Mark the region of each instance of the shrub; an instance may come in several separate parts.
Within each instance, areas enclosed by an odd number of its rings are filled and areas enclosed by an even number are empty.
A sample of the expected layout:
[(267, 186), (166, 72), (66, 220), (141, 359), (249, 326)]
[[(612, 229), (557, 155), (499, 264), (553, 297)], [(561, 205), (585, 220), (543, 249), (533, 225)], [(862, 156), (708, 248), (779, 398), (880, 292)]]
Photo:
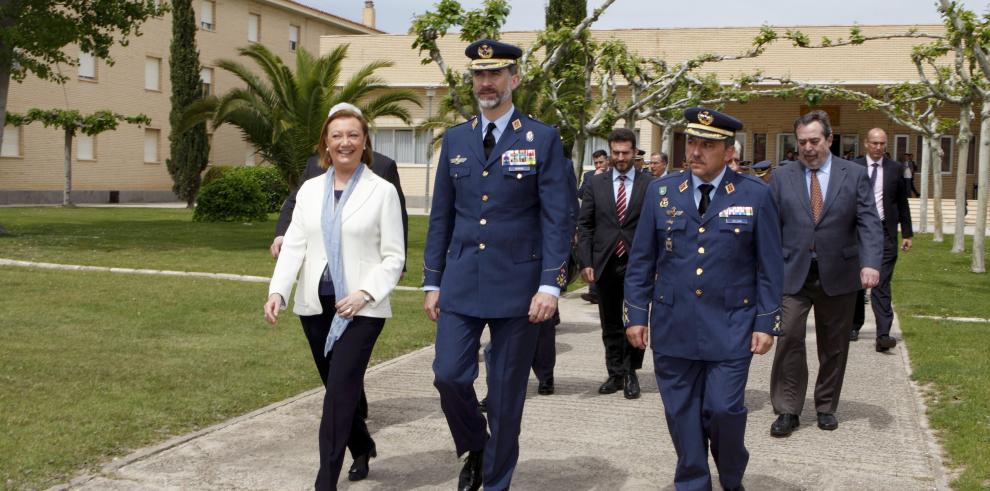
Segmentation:
[(266, 196), (259, 182), (246, 173), (226, 171), (218, 178), (212, 180), (201, 188), (192, 220), (199, 222), (250, 222), (267, 221)]
[(207, 171), (204, 174), (202, 178), (201, 186), (204, 186), (209, 183), (221, 177), (228, 171), (234, 168), (233, 166), (225, 165), (211, 165)]
[(267, 212), (272, 213), (279, 212), (284, 201), (289, 193), (289, 188), (276, 168), (269, 166), (254, 167), (250, 166), (238, 166), (218, 165), (212, 167), (204, 174), (203, 181), (204, 186), (210, 182), (230, 173), (238, 173), (258, 182), (265, 196), (265, 205)]

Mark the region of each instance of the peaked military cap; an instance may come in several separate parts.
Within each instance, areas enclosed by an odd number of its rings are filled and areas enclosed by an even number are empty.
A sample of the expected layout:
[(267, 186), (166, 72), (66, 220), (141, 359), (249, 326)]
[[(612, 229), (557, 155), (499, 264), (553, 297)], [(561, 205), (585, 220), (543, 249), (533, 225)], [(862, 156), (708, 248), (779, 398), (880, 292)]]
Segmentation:
[(765, 160), (760, 162), (753, 164), (751, 168), (753, 172), (756, 176), (761, 177), (771, 170), (771, 164), (769, 160)]
[(490, 39), (482, 39), (471, 44), (466, 48), (465, 53), (471, 60), (469, 67), (472, 70), (495, 70), (515, 64), (522, 55), (522, 50), (513, 45)]
[(736, 131), (740, 130), (743, 126), (741, 122), (735, 118), (726, 114), (713, 110), (700, 107), (695, 107), (684, 110), (684, 117), (688, 123), (684, 133), (698, 137), (713, 140), (723, 140), (734, 137)]

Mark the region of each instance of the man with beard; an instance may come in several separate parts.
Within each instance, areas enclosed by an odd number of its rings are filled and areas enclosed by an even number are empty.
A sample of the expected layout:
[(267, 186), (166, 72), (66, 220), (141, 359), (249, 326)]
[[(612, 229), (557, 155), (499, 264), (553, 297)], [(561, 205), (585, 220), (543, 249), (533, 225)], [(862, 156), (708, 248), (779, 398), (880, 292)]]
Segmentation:
[[(537, 343), (539, 324), (549, 320), (556, 310), (558, 295), (567, 282), (566, 270), (574, 227), (573, 208), (576, 197), (575, 183), (557, 130), (517, 111), (512, 104), (512, 91), (519, 83), (517, 60), (523, 53), (518, 47), (485, 38), (467, 46), (474, 95), (482, 114), (445, 132), (440, 153), (424, 257), (424, 311), (437, 325), (433, 370), (443, 412), (454, 439), (457, 455), (468, 454), (459, 477), (458, 490), (508, 489), (519, 454), (518, 438), (529, 372)], [(492, 339), (487, 378), (488, 422), (481, 413), (473, 384), (479, 373), (477, 356), (482, 330), (487, 324)]]
[(728, 158), (734, 156), (734, 135), (743, 125), (734, 117), (704, 108), (692, 108), (685, 111), (689, 173), (680, 173), (657, 179), (649, 185), (631, 249), (625, 281), (627, 336), (632, 345), (643, 349), (650, 344), (668, 428), (678, 456), (674, 480), (676, 490), (711, 490), (708, 448), (718, 469), (720, 484), (725, 490), (743, 489), (742, 479), (750, 456), (744, 444), (747, 415), (744, 392), (753, 355), (769, 352), (779, 327), (779, 306), (783, 276), (783, 266), (778, 213), (768, 186), (752, 176), (736, 173), (727, 167)]
[(589, 188), (582, 201), (578, 222), (578, 255), (582, 276), (587, 283), (597, 285), (599, 292), (598, 306), (605, 353), (605, 361), (608, 377), (598, 390), (599, 394), (611, 394), (622, 390), (626, 399), (639, 399), (641, 391), (636, 372), (642, 365), (644, 350), (632, 347), (626, 339), (622, 315), (623, 285), (628, 259), (628, 253), (639, 218), (645, 191), (651, 180), (634, 169), (633, 162), (636, 150), (636, 134), (627, 128), (616, 128), (608, 137), (612, 167), (611, 171), (592, 177)]

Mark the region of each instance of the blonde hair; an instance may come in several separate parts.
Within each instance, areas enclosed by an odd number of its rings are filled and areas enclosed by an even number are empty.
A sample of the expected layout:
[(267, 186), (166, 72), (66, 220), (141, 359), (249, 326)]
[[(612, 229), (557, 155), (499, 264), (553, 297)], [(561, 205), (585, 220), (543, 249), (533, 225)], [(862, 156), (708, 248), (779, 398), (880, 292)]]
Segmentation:
[(322, 127), (317, 150), (319, 155), (319, 166), (326, 171), (332, 164), (327, 149), (327, 133), (330, 124), (337, 119), (352, 118), (356, 119), (360, 122), (365, 139), (365, 143), (361, 159), (362, 162), (371, 167), (373, 163), (373, 150), (369, 130), (369, 125), (367, 121), (360, 112), (348, 109), (340, 109), (330, 113)]

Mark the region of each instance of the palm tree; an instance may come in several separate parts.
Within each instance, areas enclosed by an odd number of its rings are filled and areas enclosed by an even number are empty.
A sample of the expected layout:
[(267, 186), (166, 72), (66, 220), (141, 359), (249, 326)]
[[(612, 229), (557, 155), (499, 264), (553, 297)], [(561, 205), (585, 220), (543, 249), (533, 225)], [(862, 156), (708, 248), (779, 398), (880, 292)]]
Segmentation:
[(234, 88), (222, 96), (207, 96), (188, 107), (181, 128), (209, 119), (214, 129), (227, 123), (239, 128), (245, 140), (254, 146), (263, 158), (278, 168), (286, 182), (293, 190), (299, 185), (308, 157), (314, 153), (326, 115), (331, 107), (340, 102), (348, 102), (360, 107), (369, 122), (381, 116), (394, 116), (407, 123), (411, 122), (410, 113), (402, 103), (412, 103), (421, 106), (418, 96), (412, 91), (390, 89), (374, 71), (393, 65), (386, 61), (374, 61), (359, 69), (345, 82), (341, 83), (341, 68), (349, 45), (341, 45), (319, 59), (300, 47), (296, 53), (296, 66), (294, 71), (262, 44), (254, 44), (238, 50), (240, 55), (250, 58), (260, 69), (263, 76), (259, 76), (239, 62), (227, 59), (219, 60), (216, 65), (233, 74), (243, 82), (245, 87)]

